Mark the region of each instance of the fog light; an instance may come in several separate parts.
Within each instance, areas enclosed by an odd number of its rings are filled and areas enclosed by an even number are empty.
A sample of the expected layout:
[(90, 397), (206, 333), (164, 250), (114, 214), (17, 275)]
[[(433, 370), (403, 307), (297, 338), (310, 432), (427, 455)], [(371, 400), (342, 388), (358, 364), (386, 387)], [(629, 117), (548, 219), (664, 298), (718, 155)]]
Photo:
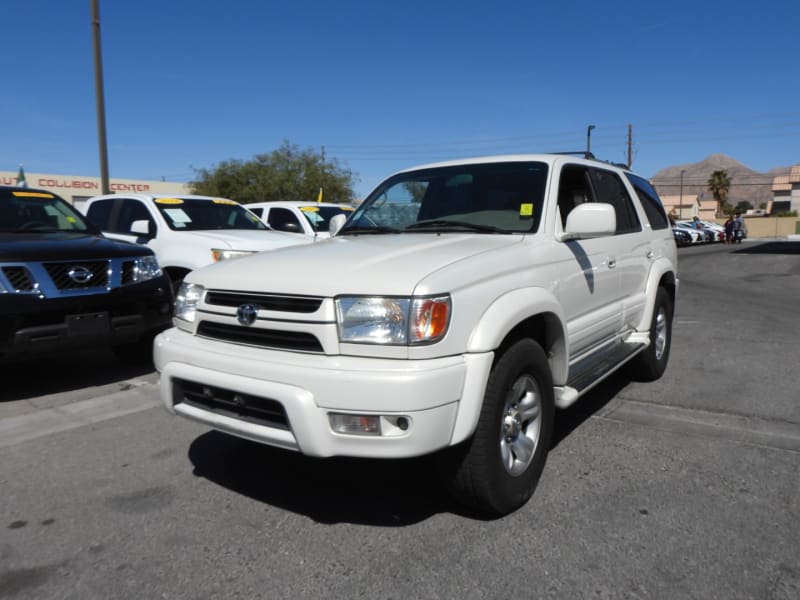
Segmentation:
[(381, 436), (380, 416), (374, 415), (357, 415), (349, 414), (329, 413), (329, 419), (332, 430), (337, 433), (345, 434), (374, 435)]

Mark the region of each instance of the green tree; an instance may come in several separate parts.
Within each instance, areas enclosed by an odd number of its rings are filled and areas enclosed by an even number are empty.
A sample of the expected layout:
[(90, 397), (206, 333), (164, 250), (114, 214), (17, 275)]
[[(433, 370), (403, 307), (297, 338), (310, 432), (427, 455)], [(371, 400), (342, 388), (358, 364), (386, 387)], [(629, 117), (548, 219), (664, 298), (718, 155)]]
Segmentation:
[(726, 170), (717, 170), (712, 173), (707, 183), (708, 187), (717, 203), (716, 215), (723, 214), (726, 203), (727, 196), (730, 188), (731, 182)]
[(353, 189), (356, 179), (352, 172), (343, 166), (335, 159), (325, 159), (322, 154), (311, 149), (303, 149), (285, 140), (279, 148), (269, 153), (255, 155), (250, 161), (228, 159), (209, 169), (195, 169), (196, 178), (189, 184), (193, 193), (230, 198), (242, 203), (288, 200), (317, 201), (322, 188), (323, 200), (327, 202), (350, 202), (355, 196)]
[(753, 204), (748, 201), (741, 201), (737, 203), (735, 208), (736, 212), (745, 213), (746, 211), (754, 208)]

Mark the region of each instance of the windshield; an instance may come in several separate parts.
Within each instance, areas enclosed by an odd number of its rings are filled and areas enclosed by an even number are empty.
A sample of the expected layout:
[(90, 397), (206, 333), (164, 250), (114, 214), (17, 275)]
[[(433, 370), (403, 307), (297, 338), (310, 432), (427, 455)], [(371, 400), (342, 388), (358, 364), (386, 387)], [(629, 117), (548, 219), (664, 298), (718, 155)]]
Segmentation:
[(311, 204), (300, 207), (301, 211), (312, 227), (316, 231), (327, 231), (329, 226), (329, 222), (331, 218), (339, 214), (343, 214), (346, 216), (350, 216), (354, 209), (347, 206), (337, 207), (339, 206), (318, 206)]
[(225, 199), (155, 198), (155, 204), (171, 229), (183, 231), (234, 229), (269, 230), (258, 217), (234, 201)]
[(74, 208), (58, 196), (46, 192), (4, 189), (0, 189), (0, 232), (54, 232), (58, 231), (79, 232), (91, 232), (95, 231)]
[(536, 231), (541, 217), (548, 169), (544, 162), (499, 162), (441, 167), (401, 173), (394, 176), (379, 186), (357, 209), (340, 233), (429, 232), (474, 231), (486, 233), (527, 233)]

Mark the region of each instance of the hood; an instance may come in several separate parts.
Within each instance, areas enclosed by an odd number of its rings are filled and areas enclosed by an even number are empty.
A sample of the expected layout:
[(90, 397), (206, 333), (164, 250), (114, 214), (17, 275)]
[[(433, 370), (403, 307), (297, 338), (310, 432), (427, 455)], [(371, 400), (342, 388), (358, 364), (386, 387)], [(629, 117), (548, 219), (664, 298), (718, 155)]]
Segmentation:
[(152, 251), (146, 247), (131, 243), (111, 239), (96, 235), (74, 232), (58, 232), (40, 233), (30, 232), (28, 233), (0, 233), (0, 261), (11, 262), (61, 260), (128, 257), (152, 255)]
[(210, 247), (216, 247), (221, 246), (225, 249), (248, 251), (263, 251), (286, 246), (310, 243), (314, 240), (303, 236), (270, 230), (248, 230), (236, 229), (234, 230), (195, 230), (188, 232), (195, 238), (207, 240)]
[(520, 235), (430, 234), (341, 236), (311, 244), (289, 247), (216, 264), (198, 270), (187, 276), (187, 281), (199, 283), (209, 288), (275, 293), (326, 296), (363, 293), (410, 295), (422, 279), (443, 268), (478, 255), (519, 244), (525, 237)]

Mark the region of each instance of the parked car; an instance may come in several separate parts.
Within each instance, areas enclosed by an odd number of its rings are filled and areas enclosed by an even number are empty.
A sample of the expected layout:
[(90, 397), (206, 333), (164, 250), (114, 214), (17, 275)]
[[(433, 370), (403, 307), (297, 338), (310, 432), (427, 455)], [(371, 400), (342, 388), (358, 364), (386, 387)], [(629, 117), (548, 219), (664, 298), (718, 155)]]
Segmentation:
[(682, 225), (677, 222), (672, 224), (673, 233), (676, 229), (690, 238), (690, 244), (702, 244), (708, 241), (706, 234), (701, 230), (695, 227), (691, 226)]
[(317, 457), (344, 456), (390, 459), (435, 453), (443, 483), (460, 502), (491, 514), (507, 514), (524, 504), (532, 495), (551, 444), (556, 407), (567, 407), (621, 367), (638, 380), (660, 378), (668, 362), (677, 278), (677, 252), (666, 213), (651, 183), (627, 170), (602, 161), (542, 154), (477, 158), (422, 166), (398, 173), (381, 183), (345, 222), (343, 214), (333, 218), (330, 241), (287, 248), (197, 270), (186, 277), (176, 300), (175, 327), (161, 334), (154, 343), (161, 398), (169, 412), (244, 438)]
[(701, 232), (702, 237), (705, 242), (708, 243), (724, 241), (725, 235), (723, 226), (703, 220), (686, 220), (676, 222), (676, 225), (690, 229), (694, 229)]
[(59, 352), (94, 346), (112, 347), (121, 358), (151, 359), (153, 336), (171, 324), (173, 300), (170, 281), (162, 272), (152, 250), (140, 245), (105, 238), (70, 205), (58, 196), (45, 190), (0, 186), (0, 361), (6, 362), (21, 358), (39, 357), (44, 353)]
[(281, 232), (271, 231), (252, 213), (233, 200), (206, 196), (182, 195), (114, 194), (90, 198), (83, 206), (87, 219), (96, 225), (109, 237), (144, 244), (152, 249), (176, 290), (187, 273), (193, 270), (219, 261), (237, 258), (253, 253), (307, 242), (307, 240)]
[(677, 246), (681, 247), (688, 246), (692, 244), (692, 235), (687, 231), (685, 229), (673, 226), (672, 228), (675, 241)]
[(348, 216), (355, 210), (347, 205), (332, 203), (324, 203), (285, 201), (249, 203), (243, 206), (259, 216), (264, 223), (274, 230), (309, 236), (315, 239), (324, 239), (329, 237), (328, 230), (330, 219), (335, 216), (341, 214)]

